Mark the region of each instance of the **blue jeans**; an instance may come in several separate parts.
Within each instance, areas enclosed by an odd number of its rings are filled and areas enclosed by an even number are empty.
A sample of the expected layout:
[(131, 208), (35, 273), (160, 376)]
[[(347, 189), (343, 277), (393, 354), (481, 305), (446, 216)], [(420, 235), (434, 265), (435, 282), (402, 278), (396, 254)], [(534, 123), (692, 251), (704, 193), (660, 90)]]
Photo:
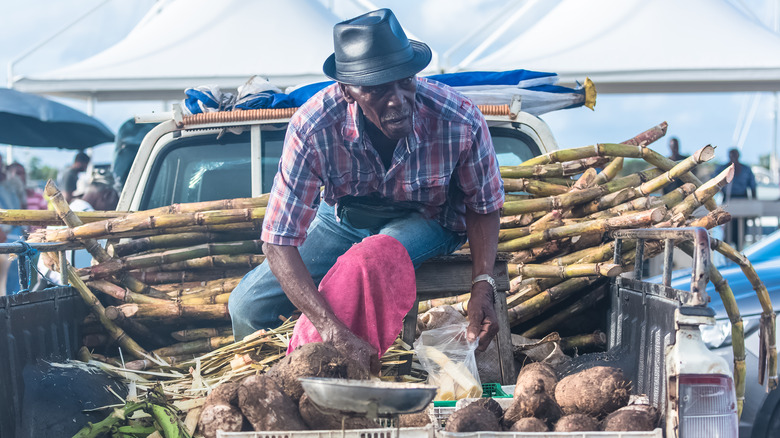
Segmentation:
[[(431, 257), (452, 253), (465, 241), (465, 237), (441, 226), (435, 220), (427, 219), (417, 213), (393, 220), (378, 230), (356, 229), (344, 221), (336, 221), (334, 207), (321, 202), (315, 218), (310, 225), (305, 243), (299, 247), (301, 257), (317, 286), (339, 257), (353, 245), (374, 234), (390, 235), (400, 241), (408, 251), (415, 268)], [(279, 283), (265, 262), (247, 274), (232, 292), (229, 299), (229, 307), (235, 340), (240, 340), (259, 329), (277, 327), (280, 323), (279, 315), (290, 316), (295, 308), (283, 291)]]

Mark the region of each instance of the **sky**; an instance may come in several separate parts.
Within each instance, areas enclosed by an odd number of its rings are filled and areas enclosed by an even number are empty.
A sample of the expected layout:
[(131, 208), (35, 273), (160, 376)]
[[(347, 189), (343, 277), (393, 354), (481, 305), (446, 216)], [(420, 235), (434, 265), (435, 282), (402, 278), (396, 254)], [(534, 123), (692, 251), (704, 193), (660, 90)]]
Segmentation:
[[(560, 147), (578, 147), (596, 143), (617, 142), (627, 139), (663, 121), (670, 123), (667, 137), (679, 137), (682, 153), (690, 153), (707, 144), (718, 146), (715, 161), (726, 161), (727, 150), (743, 138), (742, 160), (756, 165), (760, 155), (772, 153), (775, 98), (771, 93), (701, 93), (695, 94), (603, 94), (598, 96), (595, 112), (582, 108), (554, 112), (541, 116), (550, 127)], [(154, 0), (41, 0), (23, 2), (3, 1), (3, 13), (0, 17), (0, 66), (5, 67), (9, 62), (53, 34), (64, 25), (102, 4), (95, 12), (14, 66), (15, 74), (41, 73), (74, 63), (97, 53), (121, 40), (154, 4)], [(506, 3), (502, 0), (429, 0), (419, 1), (397, 0), (373, 0), (374, 5), (392, 8), (404, 26), (440, 53), (445, 52), (453, 44), (449, 18), (466, 13), (474, 16), (475, 24), (491, 19)], [(163, 110), (161, 102), (128, 103), (124, 102), (101, 103), (96, 104), (94, 115), (115, 132), (122, 122), (135, 115)], [(39, 156), (45, 164), (61, 168), (65, 167), (72, 161), (73, 151), (13, 147), (13, 159), (26, 164), (32, 156)], [(777, 0), (730, 0), (739, 7), (770, 24), (772, 7)], [(359, 0), (320, 0), (345, 19), (360, 12)], [(94, 162), (111, 162), (113, 145), (107, 144), (96, 147), (93, 152)], [(742, 134), (742, 119), (754, 106), (755, 114), (749, 130)], [(86, 103), (78, 100), (59, 100), (86, 112)], [(666, 138), (654, 147), (661, 153), (667, 153)], [(7, 80), (6, 68), (0, 68), (0, 80), (4, 85)], [(5, 158), (9, 150), (0, 147), (0, 152)]]

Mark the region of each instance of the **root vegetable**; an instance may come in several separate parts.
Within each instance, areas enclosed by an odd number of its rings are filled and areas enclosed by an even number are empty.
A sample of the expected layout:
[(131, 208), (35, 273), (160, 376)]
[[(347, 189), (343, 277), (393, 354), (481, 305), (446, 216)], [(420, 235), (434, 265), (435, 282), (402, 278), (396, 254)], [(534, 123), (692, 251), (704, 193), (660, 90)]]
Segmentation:
[(282, 389), (280, 385), (273, 379), (266, 375), (253, 375), (243, 380), (238, 388), (239, 406), (241, 410), (256, 431), (308, 430), (308, 428), (299, 414), (297, 405)]
[(518, 375), (515, 388), (514, 398), (533, 393), (534, 388), (538, 380), (543, 380), (546, 392), (552, 397), (554, 397), (556, 387), (558, 383), (558, 379), (557, 372), (550, 366), (541, 362), (533, 362), (523, 367)]
[(268, 376), (275, 379), (280, 385), (286, 394), (290, 396), (296, 404), (299, 401), (304, 392), (298, 378), (303, 377), (317, 377), (344, 378), (364, 380), (369, 378), (369, 370), (361, 369), (357, 362), (342, 355), (332, 345), (324, 343), (310, 343), (299, 347), (267, 371)]
[(218, 430), (229, 432), (237, 432), (242, 430), (245, 419), (238, 407), (238, 382), (225, 382), (214, 388), (207, 397), (198, 422), (198, 429), (205, 438), (211, 438), (216, 437)]
[(531, 392), (515, 397), (513, 404), (507, 410), (504, 415), (504, 420), (505, 424), (513, 424), (522, 418), (535, 417), (548, 423), (552, 423), (558, 420), (562, 415), (561, 409), (553, 398), (546, 392), (543, 379), (538, 379)]
[(566, 414), (582, 413), (600, 418), (626, 405), (629, 399), (629, 392), (630, 383), (624, 378), (621, 370), (613, 367), (597, 366), (563, 378), (557, 385), (555, 393), (555, 399)]
[(480, 398), (469, 404), (469, 405), (474, 405), (482, 407), (486, 409), (495, 415), (498, 420), (502, 420), (504, 412), (501, 406), (498, 402), (491, 398)]
[(602, 425), (604, 431), (651, 431), (655, 428), (657, 421), (657, 411), (654, 407), (646, 405), (632, 405), (620, 409), (608, 415), (604, 420)]
[(457, 410), (448, 417), (444, 431), (449, 432), (466, 432), (489, 431), (502, 431), (499, 423), (494, 414), (488, 410), (478, 405), (471, 404), (461, 409)]
[(509, 430), (515, 432), (545, 432), (549, 431), (549, 429), (545, 422), (537, 418), (531, 417), (526, 418), (522, 418), (513, 424)]
[(556, 424), (554, 431), (559, 432), (569, 432), (592, 431), (599, 431), (599, 422), (593, 417), (583, 414), (570, 414), (560, 418)]
[(313, 430), (342, 430), (342, 419), (344, 429), (369, 429), (378, 428), (381, 426), (374, 421), (364, 417), (345, 417), (340, 413), (326, 409), (316, 405), (305, 393), (301, 398), (298, 406), (301, 416), (306, 424)]

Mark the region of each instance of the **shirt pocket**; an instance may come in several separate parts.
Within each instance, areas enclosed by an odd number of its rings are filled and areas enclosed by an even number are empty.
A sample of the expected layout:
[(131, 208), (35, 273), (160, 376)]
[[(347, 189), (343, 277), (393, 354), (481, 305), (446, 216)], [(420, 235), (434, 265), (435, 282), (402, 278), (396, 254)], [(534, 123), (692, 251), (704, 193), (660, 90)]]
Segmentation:
[(355, 171), (355, 172), (336, 173), (329, 175), (329, 178), (333, 192), (336, 198), (349, 195), (354, 196), (361, 196), (376, 191), (377, 181), (377, 175), (372, 172)]
[(450, 180), (449, 175), (431, 175), (429, 176), (422, 176), (403, 183), (403, 189), (405, 200), (410, 201), (423, 203), (428, 205), (437, 206), (444, 204), (446, 200)]

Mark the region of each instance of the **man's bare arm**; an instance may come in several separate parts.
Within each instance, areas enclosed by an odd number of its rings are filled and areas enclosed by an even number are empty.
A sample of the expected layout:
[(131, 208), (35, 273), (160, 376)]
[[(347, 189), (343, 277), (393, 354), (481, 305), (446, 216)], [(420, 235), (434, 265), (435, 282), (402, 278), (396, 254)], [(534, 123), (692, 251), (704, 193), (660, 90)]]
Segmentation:
[(313, 280), (302, 259), (297, 247), (291, 246), (284, 246), (265, 243), (263, 249), (271, 270), (278, 280), (283, 290), (294, 306), (306, 315), (318, 331), (323, 341), (331, 343), (341, 352), (355, 358), (376, 375), (379, 371), (378, 353), (372, 346), (362, 339), (353, 334), (335, 314), (325, 299), (319, 292), (315, 286)]
[[(472, 278), (485, 274), (492, 276), (497, 251), (498, 235), (500, 227), (500, 215), (498, 211), (487, 214), (479, 214), (467, 208), (466, 215), (467, 234), (473, 263), (472, 272)], [(472, 341), (479, 336), (479, 350), (484, 351), (498, 331), (493, 301), (493, 288), (487, 281), (481, 281), (474, 284), (471, 289), (471, 296), (468, 303), (468, 312), (469, 324), (467, 336)]]

